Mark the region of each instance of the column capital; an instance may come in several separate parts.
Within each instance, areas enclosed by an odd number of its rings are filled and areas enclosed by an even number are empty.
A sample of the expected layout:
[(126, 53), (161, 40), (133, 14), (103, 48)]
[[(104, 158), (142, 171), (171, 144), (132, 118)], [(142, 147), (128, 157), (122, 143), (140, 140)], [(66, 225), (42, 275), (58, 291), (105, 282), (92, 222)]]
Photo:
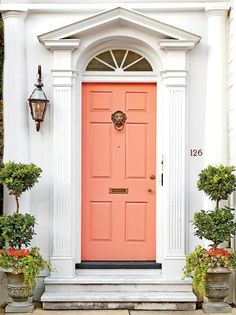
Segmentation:
[(24, 10), (22, 11), (6, 11), (2, 12), (2, 16), (3, 20), (10, 18), (20, 18), (24, 19), (27, 15), (28, 14), (28, 10)]
[(54, 87), (57, 86), (71, 87), (73, 85), (73, 81), (76, 77), (77, 73), (77, 71), (72, 69), (64, 70), (57, 69), (53, 69), (51, 70), (53, 81), (53, 85)]
[(228, 3), (217, 3), (219, 4), (213, 3), (215, 4), (207, 4), (205, 8), (206, 15), (209, 16), (222, 16), (226, 17), (227, 14), (230, 9), (230, 4)]
[(199, 39), (197, 41), (185, 40), (169, 40), (171, 39), (165, 40), (159, 40), (158, 42), (160, 46), (160, 49), (165, 50), (182, 50), (184, 51), (191, 50), (200, 39), (200, 36)]
[(187, 69), (184, 69), (180, 70), (167, 70), (161, 71), (161, 76), (164, 81), (165, 79), (165, 82), (166, 86), (171, 87), (181, 87), (186, 86), (186, 79), (188, 71)]
[(78, 49), (80, 44), (80, 40), (78, 39), (45, 39), (41, 36), (39, 36), (38, 39), (47, 49), (52, 50), (70, 50), (70, 51)]

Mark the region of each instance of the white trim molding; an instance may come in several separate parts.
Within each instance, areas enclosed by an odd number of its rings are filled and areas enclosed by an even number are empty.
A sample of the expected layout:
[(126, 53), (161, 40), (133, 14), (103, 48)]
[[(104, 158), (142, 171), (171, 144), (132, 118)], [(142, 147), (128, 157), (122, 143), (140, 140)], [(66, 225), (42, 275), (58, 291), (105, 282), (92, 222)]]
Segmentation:
[(171, 49), (176, 50), (180, 49), (181, 50), (190, 50), (200, 41), (200, 37), (196, 40), (169, 40), (171, 39), (163, 40), (159, 40), (158, 42), (160, 46), (161, 49), (165, 50), (169, 50)]
[(56, 50), (64, 49), (68, 49), (72, 50), (80, 48), (79, 47), (79, 43), (81, 42), (77, 39), (63, 39), (59, 40), (51, 39), (44, 41), (44, 44), (47, 49), (53, 49), (51, 50), (58, 49)]

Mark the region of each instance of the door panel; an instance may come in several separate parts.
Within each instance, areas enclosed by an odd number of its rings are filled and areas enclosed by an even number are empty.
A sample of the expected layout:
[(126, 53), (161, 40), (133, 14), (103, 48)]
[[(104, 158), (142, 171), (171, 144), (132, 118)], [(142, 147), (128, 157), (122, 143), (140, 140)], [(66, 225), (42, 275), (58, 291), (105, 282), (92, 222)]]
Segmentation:
[(126, 148), (125, 152), (126, 164), (126, 178), (129, 179), (141, 178), (145, 179), (147, 172), (146, 168), (147, 166), (147, 124), (130, 124), (126, 126)]
[[(155, 210), (156, 197), (155, 180), (150, 180), (150, 175), (155, 173), (155, 119), (156, 85), (151, 83), (146, 84), (128, 83), (83, 83), (83, 133), (82, 176), (83, 180), (82, 185), (82, 260), (152, 260), (156, 259), (155, 250), (156, 227)], [(116, 130), (111, 120), (111, 113), (120, 110), (126, 113), (127, 119), (124, 129), (120, 131)], [(122, 188), (125, 193), (110, 193), (113, 189)]]

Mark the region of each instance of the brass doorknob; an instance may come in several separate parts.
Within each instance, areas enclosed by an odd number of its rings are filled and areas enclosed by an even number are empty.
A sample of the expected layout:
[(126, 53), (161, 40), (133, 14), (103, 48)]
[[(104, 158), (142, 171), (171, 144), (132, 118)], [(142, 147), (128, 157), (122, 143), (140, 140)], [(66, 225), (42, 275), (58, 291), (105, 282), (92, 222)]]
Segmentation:
[(157, 179), (156, 178), (154, 174), (152, 174), (151, 176), (150, 174), (150, 179), (153, 180)]
[(152, 192), (152, 189), (148, 189), (148, 192)]

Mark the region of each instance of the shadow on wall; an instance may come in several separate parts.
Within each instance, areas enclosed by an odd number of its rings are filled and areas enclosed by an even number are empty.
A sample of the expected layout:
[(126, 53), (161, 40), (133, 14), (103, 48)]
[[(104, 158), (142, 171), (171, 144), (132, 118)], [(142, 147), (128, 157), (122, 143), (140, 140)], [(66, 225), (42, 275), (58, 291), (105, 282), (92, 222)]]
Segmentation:
[(5, 306), (3, 305), (9, 301), (9, 299), (6, 286), (6, 282), (7, 282), (5, 274), (2, 272), (0, 272), (0, 306)]
[(226, 303), (233, 304), (231, 303), (235, 304), (236, 288), (234, 287), (234, 283), (236, 283), (235, 280), (236, 282), (236, 272), (234, 271), (233, 271), (230, 281), (230, 285), (231, 289), (229, 295), (226, 300), (228, 302)]

